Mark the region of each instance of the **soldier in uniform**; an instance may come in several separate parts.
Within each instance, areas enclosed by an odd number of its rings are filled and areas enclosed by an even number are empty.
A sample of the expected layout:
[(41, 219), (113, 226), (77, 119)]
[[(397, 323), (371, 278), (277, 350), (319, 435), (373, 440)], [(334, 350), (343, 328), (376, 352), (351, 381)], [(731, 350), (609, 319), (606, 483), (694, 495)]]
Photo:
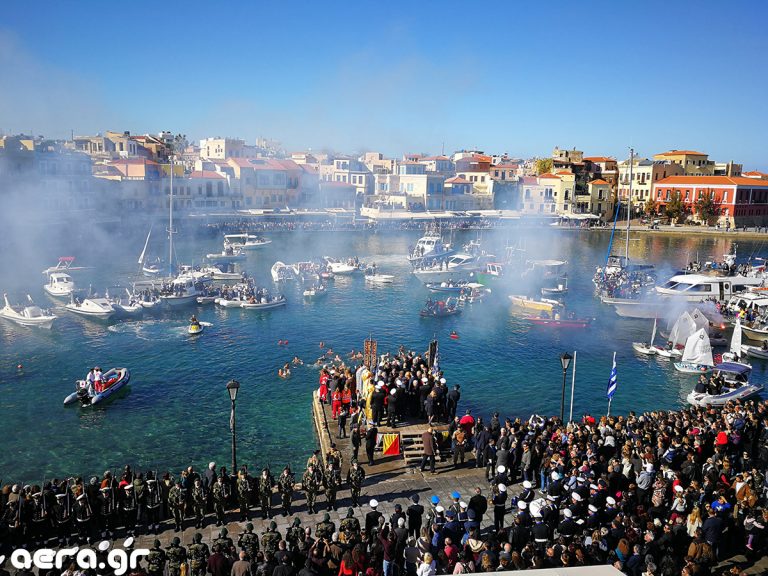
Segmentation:
[(168, 571), (168, 576), (180, 576), (181, 572), (181, 566), (185, 561), (187, 557), (187, 552), (185, 548), (180, 545), (180, 540), (178, 537), (174, 537), (170, 546), (168, 546), (166, 551)]
[(48, 514), (48, 510), (46, 510), (46, 503), (43, 495), (42, 490), (38, 490), (39, 486), (35, 486), (32, 498), (31, 538), (36, 546), (40, 546), (48, 539), (48, 527), (50, 526)]
[(303, 538), (304, 530), (301, 526), (301, 522), (300, 518), (294, 517), (292, 525), (287, 529), (285, 539), (291, 552), (295, 552), (298, 551), (299, 543)]
[(354, 517), (354, 508), (348, 508), (346, 517), (340, 522), (340, 532), (345, 534), (346, 540), (349, 544), (349, 542), (358, 540), (360, 536), (360, 523), (358, 519)]
[(100, 515), (99, 519), (102, 539), (112, 539), (114, 535), (115, 523), (115, 500), (113, 490), (111, 486), (101, 487), (99, 496), (100, 504)]
[(123, 489), (124, 494), (121, 500), (121, 506), (126, 530), (129, 535), (134, 536), (137, 520), (137, 507), (134, 488), (133, 484), (126, 484)]
[(327, 511), (335, 510), (336, 497), (338, 489), (341, 484), (341, 474), (340, 469), (335, 468), (332, 463), (329, 462), (324, 479), (325, 481), (325, 489), (327, 504)]
[(191, 576), (205, 576), (208, 558), (210, 555), (210, 551), (207, 545), (202, 542), (202, 534), (198, 532), (193, 536), (193, 543), (189, 546), (188, 553), (190, 561), (190, 566)]
[(167, 557), (166, 552), (161, 548), (161, 544), (159, 540), (155, 539), (147, 557), (147, 571), (149, 576), (163, 576)]
[(219, 546), (223, 553), (227, 555), (231, 554), (231, 550), (233, 546), (233, 541), (228, 535), (228, 529), (225, 527), (220, 530), (219, 535), (212, 543), (214, 547)]
[(332, 465), (336, 470), (341, 470), (343, 459), (342, 455), (335, 443), (331, 443), (331, 449), (326, 458), (328, 465)]
[(217, 521), (215, 526), (222, 526), (225, 522), (225, 512), (227, 505), (227, 501), (229, 497), (229, 486), (224, 477), (220, 475), (213, 487), (213, 492), (214, 509)]
[(75, 516), (77, 523), (80, 542), (84, 540), (90, 544), (92, 539), (90, 535), (91, 529), (92, 511), (85, 494), (81, 494), (76, 498), (75, 511)]
[(362, 485), (365, 479), (365, 471), (359, 464), (356, 459), (353, 459), (347, 475), (347, 482), (350, 488), (353, 506), (360, 506), (360, 496)]
[(274, 480), (268, 468), (265, 467), (262, 471), (262, 473), (259, 479), (259, 491), (260, 503), (264, 517), (265, 518), (272, 518), (271, 510), (272, 490), (274, 484)]
[(327, 513), (325, 513), (321, 522), (317, 523), (315, 530), (315, 534), (318, 539), (330, 539), (335, 531), (335, 525), (330, 519), (330, 515)]
[(70, 499), (70, 494), (67, 486), (65, 493), (56, 495), (56, 502), (54, 506), (54, 519), (57, 531), (59, 546), (70, 545), (71, 540), (72, 522)]
[(175, 525), (174, 532), (180, 532), (183, 527), (184, 507), (185, 509), (186, 500), (181, 487), (181, 480), (177, 480), (174, 486), (170, 490), (168, 494), (168, 504), (173, 515)]
[(200, 478), (197, 478), (192, 489), (191, 499), (196, 522), (195, 528), (202, 529), (204, 526), (204, 517), (206, 512), (207, 498), (207, 492), (203, 487)]
[(283, 516), (288, 516), (290, 512), (294, 488), (295, 480), (294, 476), (291, 471), (290, 466), (286, 466), (278, 480), (278, 489), (281, 496), (281, 500), (283, 509)]
[(138, 473), (133, 480), (133, 485), (134, 499), (136, 506), (136, 523), (138, 526), (142, 526), (147, 523), (146, 507), (147, 495), (147, 485), (144, 479), (143, 473)]
[(248, 521), (249, 507), (251, 497), (251, 483), (245, 470), (241, 469), (238, 473), (236, 485), (240, 517), (240, 521)]
[(146, 486), (146, 498), (147, 526), (148, 532), (158, 533), (160, 525), (160, 510), (162, 503), (162, 497), (159, 485), (153, 473), (149, 472), (147, 475)]
[(245, 531), (241, 533), (238, 542), (238, 547), (242, 550), (246, 552), (250, 561), (254, 563), (256, 556), (260, 549), (258, 535), (253, 532), (253, 524), (249, 522), (245, 527)]
[(262, 534), (261, 542), (262, 548), (265, 554), (269, 553), (273, 555), (277, 551), (279, 542), (283, 539), (278, 531), (276, 523), (273, 520), (269, 525), (269, 529)]
[(306, 494), (308, 510), (310, 514), (315, 514), (315, 502), (318, 490), (321, 484), (319, 474), (317, 474), (315, 466), (310, 463), (302, 478), (302, 487)]
[(319, 450), (315, 450), (311, 457), (307, 460), (306, 467), (308, 469), (310, 465), (314, 466), (316, 470), (321, 464), (319, 457), (318, 459)]

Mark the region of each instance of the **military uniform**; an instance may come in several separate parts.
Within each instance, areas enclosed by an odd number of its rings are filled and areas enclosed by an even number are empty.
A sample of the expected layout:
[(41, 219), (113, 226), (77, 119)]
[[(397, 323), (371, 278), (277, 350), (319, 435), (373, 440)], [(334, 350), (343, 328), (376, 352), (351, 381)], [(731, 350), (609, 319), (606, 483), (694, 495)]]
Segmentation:
[(181, 486), (181, 482), (179, 480), (170, 490), (168, 494), (168, 504), (173, 515), (175, 526), (175, 531), (178, 532), (182, 530), (185, 503), (185, 498)]
[(325, 538), (326, 539), (330, 539), (332, 535), (335, 531), (335, 524), (330, 521), (330, 517), (328, 513), (325, 513), (322, 521), (316, 524), (315, 535), (317, 539)]
[(60, 547), (69, 544), (71, 540), (72, 522), (71, 516), (70, 495), (68, 489), (66, 494), (57, 494), (53, 513)]
[(349, 542), (353, 539), (360, 536), (360, 523), (358, 519), (354, 517), (354, 510), (349, 507), (346, 517), (340, 522), (340, 532), (345, 534), (347, 542)]
[(314, 514), (315, 512), (315, 500), (321, 484), (319, 475), (317, 473), (314, 468), (306, 470), (302, 478), (302, 487), (306, 494), (307, 504), (309, 513)]
[(162, 497), (160, 488), (156, 479), (152, 478), (148, 478), (146, 483), (147, 485), (146, 506), (147, 514), (147, 525), (148, 531), (153, 531), (156, 535), (159, 531), (160, 525), (160, 510), (162, 503)]
[(336, 469), (329, 465), (325, 477), (325, 489), (327, 504), (327, 510), (335, 509), (336, 498), (338, 489), (341, 484), (341, 475), (340, 470)]
[(135, 535), (135, 531), (137, 520), (137, 507), (134, 488), (133, 484), (127, 484), (123, 490), (123, 496), (120, 505), (126, 530), (129, 535)]
[(260, 547), (258, 535), (253, 532), (253, 525), (249, 523), (246, 526), (246, 530), (240, 534), (238, 541), (238, 546), (241, 550), (245, 551), (251, 561), (255, 561), (258, 552)]
[(189, 546), (188, 554), (190, 561), (190, 568), (191, 576), (205, 576), (208, 558), (210, 555), (210, 551), (207, 545), (201, 542), (201, 534), (196, 534), (193, 541), (193, 544)]
[(274, 483), (274, 481), (271, 475), (267, 469), (265, 469), (259, 479), (259, 490), (260, 504), (265, 518), (271, 518), (271, 510), (272, 490)]
[(180, 545), (179, 537), (175, 537), (173, 540), (171, 545), (167, 547), (166, 556), (167, 556), (168, 576), (180, 576), (181, 572), (181, 564), (184, 563), (187, 557), (187, 552), (185, 548)]
[(229, 496), (229, 486), (221, 476), (214, 485), (212, 490), (214, 503), (214, 509), (217, 520), (216, 526), (220, 526), (225, 523), (225, 511), (227, 504), (227, 500)]
[(284, 516), (288, 516), (290, 513), (295, 481), (294, 474), (290, 473), (290, 469), (286, 469), (288, 473), (283, 472), (278, 481), (278, 489), (280, 493)]
[(341, 470), (342, 465), (343, 461), (343, 457), (340, 451), (334, 445), (331, 449), (326, 458), (327, 464), (332, 466), (334, 469)]
[(236, 486), (237, 490), (237, 494), (240, 516), (242, 521), (248, 520), (249, 507), (251, 496), (251, 482), (245, 473), (241, 471), (238, 475)]
[(206, 512), (207, 498), (207, 493), (200, 482), (196, 481), (195, 485), (192, 490), (192, 506), (196, 521), (196, 528), (200, 529), (203, 528), (204, 518)]
[(276, 523), (271, 521), (269, 529), (262, 534), (261, 543), (263, 549), (265, 553), (269, 552), (273, 554), (277, 551), (279, 542), (283, 539), (280, 534), (276, 529)]
[(233, 546), (233, 541), (228, 535), (228, 531), (226, 528), (222, 528), (220, 532), (218, 537), (214, 539), (212, 543), (214, 547), (219, 546), (221, 547), (223, 553), (230, 554)]
[(301, 522), (299, 518), (295, 518), (292, 525), (287, 529), (285, 539), (288, 545), (289, 550), (293, 552), (297, 551), (300, 543), (304, 535), (304, 530), (300, 524)]
[(160, 541), (155, 539), (153, 546), (150, 550), (147, 556), (147, 571), (150, 576), (163, 576), (167, 558), (166, 552), (160, 547)]
[(353, 505), (356, 506), (360, 506), (360, 495), (365, 476), (365, 472), (361, 465), (353, 466), (349, 470), (347, 476), (347, 482), (350, 488)]
[(81, 540), (87, 540), (90, 544), (90, 526), (92, 515), (90, 506), (85, 495), (83, 494), (77, 497), (75, 508), (75, 516), (77, 523), (79, 535)]

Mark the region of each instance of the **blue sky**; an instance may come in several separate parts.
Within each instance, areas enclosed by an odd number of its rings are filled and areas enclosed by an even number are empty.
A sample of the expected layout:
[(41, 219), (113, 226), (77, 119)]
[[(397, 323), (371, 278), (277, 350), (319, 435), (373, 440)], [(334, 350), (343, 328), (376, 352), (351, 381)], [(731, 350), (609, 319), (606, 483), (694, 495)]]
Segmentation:
[(114, 129), (140, 133), (172, 130), (196, 139), (207, 136), (268, 137), (281, 141), (289, 150), (330, 148), (352, 152), (369, 148), (393, 154), (474, 148), (520, 156), (549, 155), (553, 146), (581, 148), (588, 155), (626, 156), (629, 145), (645, 156), (671, 148), (703, 150), (716, 160), (737, 160), (749, 168), (768, 169), (763, 140), (768, 131), (765, 108), (768, 79), (767, 3), (759, 1), (695, 2), (562, 1), (477, 3), (463, 2), (293, 2), (289, 3), (207, 2), (16, 1), (3, 2), (0, 37), (0, 131), (27, 131), (58, 137)]

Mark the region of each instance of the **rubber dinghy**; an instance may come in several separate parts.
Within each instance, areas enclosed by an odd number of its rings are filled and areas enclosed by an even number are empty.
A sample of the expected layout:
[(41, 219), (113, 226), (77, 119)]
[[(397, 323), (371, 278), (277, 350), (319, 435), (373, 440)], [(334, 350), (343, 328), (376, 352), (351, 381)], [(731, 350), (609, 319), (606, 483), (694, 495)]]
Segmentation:
[(66, 405), (74, 403), (79, 400), (82, 407), (94, 405), (104, 401), (113, 395), (130, 381), (130, 371), (126, 368), (112, 368), (102, 375), (102, 387), (100, 392), (96, 392), (85, 380), (79, 380), (75, 382), (76, 390), (64, 399), (64, 404)]

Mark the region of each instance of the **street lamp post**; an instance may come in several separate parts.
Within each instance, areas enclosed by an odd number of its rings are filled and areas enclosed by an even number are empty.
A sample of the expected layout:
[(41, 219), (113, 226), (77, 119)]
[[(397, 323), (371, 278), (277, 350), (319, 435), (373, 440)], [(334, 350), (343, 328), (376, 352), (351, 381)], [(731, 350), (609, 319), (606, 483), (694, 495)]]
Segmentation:
[(572, 356), (566, 352), (561, 355), (560, 359), (563, 372), (562, 389), (561, 402), (560, 419), (562, 423), (564, 416), (565, 387), (566, 389), (566, 373), (572, 359)]
[(231, 403), (230, 430), (231, 428), (231, 460), (232, 466), (231, 473), (236, 475), (237, 471), (236, 448), (236, 437), (235, 414), (235, 405), (238, 392), (240, 386), (239, 382), (233, 379), (227, 383), (226, 387), (230, 397)]

